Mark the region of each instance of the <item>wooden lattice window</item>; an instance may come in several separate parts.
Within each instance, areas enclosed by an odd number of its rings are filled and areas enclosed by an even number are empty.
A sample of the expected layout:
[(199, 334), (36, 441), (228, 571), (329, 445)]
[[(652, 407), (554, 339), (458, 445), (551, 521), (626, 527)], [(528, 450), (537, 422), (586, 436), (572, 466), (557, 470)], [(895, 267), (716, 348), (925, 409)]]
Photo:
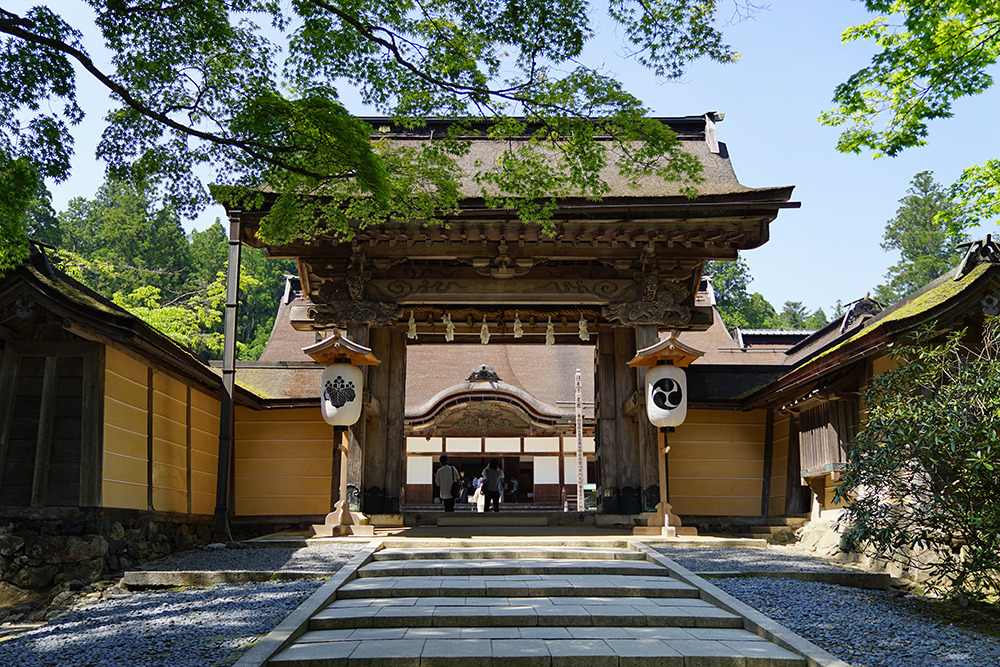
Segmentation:
[(858, 400), (854, 397), (840, 397), (821, 401), (801, 411), (799, 440), (802, 471), (802, 476), (807, 477), (839, 471), (847, 461), (847, 445), (854, 437), (857, 431), (859, 416)]

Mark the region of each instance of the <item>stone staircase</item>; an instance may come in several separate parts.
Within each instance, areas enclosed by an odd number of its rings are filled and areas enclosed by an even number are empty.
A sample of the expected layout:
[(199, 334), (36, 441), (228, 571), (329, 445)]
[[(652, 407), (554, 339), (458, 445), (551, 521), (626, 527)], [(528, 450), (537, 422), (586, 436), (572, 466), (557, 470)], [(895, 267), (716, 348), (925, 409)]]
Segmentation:
[(763, 539), (772, 544), (791, 544), (798, 540), (796, 532), (809, 522), (809, 516), (772, 517), (728, 517), (682, 516), (683, 525), (697, 528), (700, 535), (707, 535), (756, 539)]
[[(674, 577), (667, 560), (646, 547), (623, 541), (570, 541), (556, 543), (450, 540), (413, 547), (401, 541), (388, 540), (355, 563), (354, 572), (343, 574), (297, 629), (280, 627), (265, 660), (259, 657), (267, 649), (261, 645), (237, 664), (291, 667), (324, 667), (332, 665), (390, 665), (397, 667), (472, 667), (504, 665), (559, 667), (615, 666), (736, 667), (802, 666), (819, 664), (781, 646), (766, 632), (752, 632), (744, 627), (761, 627), (707, 596), (690, 572)], [(783, 643), (790, 648), (803, 641), (785, 630), (795, 640)]]

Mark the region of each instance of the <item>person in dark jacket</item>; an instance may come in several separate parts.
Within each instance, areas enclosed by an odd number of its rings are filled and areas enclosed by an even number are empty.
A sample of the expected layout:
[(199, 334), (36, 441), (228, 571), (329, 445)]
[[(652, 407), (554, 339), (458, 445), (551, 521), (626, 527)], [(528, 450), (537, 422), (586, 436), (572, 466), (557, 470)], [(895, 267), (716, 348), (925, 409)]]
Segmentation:
[(482, 485), (485, 498), (485, 511), (489, 512), (492, 502), (494, 512), (499, 512), (499, 507), (500, 497), (503, 491), (504, 485), (504, 475), (497, 458), (492, 458), (482, 474), (483, 480)]

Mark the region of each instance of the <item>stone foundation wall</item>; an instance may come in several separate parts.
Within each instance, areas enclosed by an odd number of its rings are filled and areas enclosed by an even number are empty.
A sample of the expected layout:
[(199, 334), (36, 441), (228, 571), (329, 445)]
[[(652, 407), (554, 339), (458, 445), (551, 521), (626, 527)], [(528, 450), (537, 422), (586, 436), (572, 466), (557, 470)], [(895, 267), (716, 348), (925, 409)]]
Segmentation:
[(54, 585), (79, 581), (86, 583), (100, 579), (103, 575), (131, 568), (143, 561), (160, 558), (173, 552), (209, 542), (211, 537), (211, 517), (106, 509), (34, 510), (17, 509), (0, 512), (0, 580), (23, 589), (46, 589)]

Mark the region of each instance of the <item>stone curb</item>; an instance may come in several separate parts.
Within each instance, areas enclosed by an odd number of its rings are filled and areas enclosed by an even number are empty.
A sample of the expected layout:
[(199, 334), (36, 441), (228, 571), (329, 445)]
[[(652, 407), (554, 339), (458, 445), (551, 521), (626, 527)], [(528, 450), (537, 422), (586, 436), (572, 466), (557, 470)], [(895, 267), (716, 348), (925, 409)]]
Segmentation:
[(307, 571), (281, 570), (278, 571), (125, 571), (122, 581), (125, 586), (131, 589), (166, 588), (193, 586), (210, 586), (218, 584), (237, 584), (331, 577), (335, 571)]
[(855, 572), (850, 571), (840, 572), (783, 571), (749, 571), (719, 571), (697, 572), (693, 574), (707, 579), (718, 578), (763, 577), (770, 578), (784, 578), (838, 585), (862, 589), (877, 590), (888, 590), (893, 587), (894, 580), (891, 575), (883, 573)]
[(801, 637), (765, 615), (706, 581), (655, 550), (641, 541), (633, 541), (633, 548), (645, 553), (650, 560), (660, 563), (670, 571), (672, 576), (683, 582), (700, 589), (702, 598), (714, 603), (723, 609), (743, 617), (745, 629), (765, 638), (781, 647), (799, 654), (806, 659), (809, 667), (851, 667), (851, 666), (818, 646)]
[(303, 603), (294, 610), (273, 630), (256, 643), (235, 665), (235, 667), (261, 667), (275, 654), (291, 644), (308, 629), (308, 621), (316, 613), (335, 599), (338, 588), (345, 583), (355, 578), (357, 570), (372, 559), (373, 554), (381, 548), (383, 540), (379, 539), (373, 541), (339, 570)]

